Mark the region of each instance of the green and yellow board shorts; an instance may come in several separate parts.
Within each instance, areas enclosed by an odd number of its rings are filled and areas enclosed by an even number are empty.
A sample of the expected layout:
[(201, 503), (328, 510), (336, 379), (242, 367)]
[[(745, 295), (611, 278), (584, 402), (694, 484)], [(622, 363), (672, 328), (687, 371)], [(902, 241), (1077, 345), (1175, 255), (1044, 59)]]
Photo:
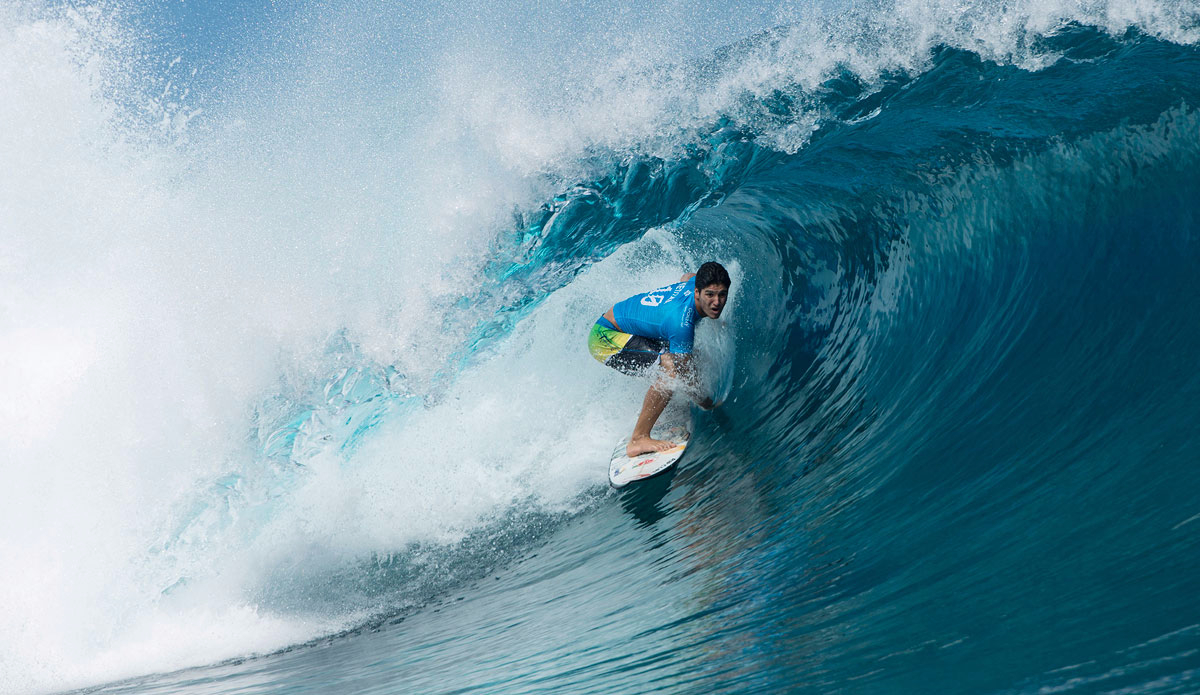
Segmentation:
[(602, 316), (593, 326), (588, 338), (589, 351), (595, 359), (605, 365), (627, 374), (637, 374), (654, 365), (669, 346), (666, 341), (625, 333), (618, 330)]

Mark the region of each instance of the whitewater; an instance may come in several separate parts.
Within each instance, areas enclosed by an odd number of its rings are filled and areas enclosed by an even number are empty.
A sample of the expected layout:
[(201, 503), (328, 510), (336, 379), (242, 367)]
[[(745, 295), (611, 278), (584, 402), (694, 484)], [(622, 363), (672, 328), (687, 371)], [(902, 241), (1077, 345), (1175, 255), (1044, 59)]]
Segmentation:
[[(1197, 476), (1200, 327), (1200, 5), (1166, 0), (1043, 2), (584, 3), (563, 8), (521, 3), (142, 3), (15, 0), (0, 12), (0, 693), (612, 693), (915, 693), (1200, 692), (1200, 490)], [(674, 281), (707, 259), (725, 263), (735, 281), (726, 315), (696, 330), (705, 387), (725, 404), (694, 416), (689, 452), (674, 472), (617, 492), (606, 485), (607, 455), (631, 427), (647, 383), (598, 366), (585, 349), (591, 322), (617, 300)]]

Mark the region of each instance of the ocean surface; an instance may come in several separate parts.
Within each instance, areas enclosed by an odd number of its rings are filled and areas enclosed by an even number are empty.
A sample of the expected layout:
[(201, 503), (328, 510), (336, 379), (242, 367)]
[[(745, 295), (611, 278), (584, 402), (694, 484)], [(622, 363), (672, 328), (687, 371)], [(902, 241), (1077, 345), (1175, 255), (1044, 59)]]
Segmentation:
[[(1165, 0), (1063, 2), (671, 3), (494, 4), (16, 2), (0, 8), (0, 693), (1200, 693), (1200, 4)], [(673, 280), (707, 259), (725, 263), (734, 279), (728, 311), (696, 331), (705, 387), (725, 404), (693, 415), (693, 443), (675, 471), (616, 492), (605, 481), (609, 451), (631, 428), (648, 383), (599, 366), (585, 351), (589, 326), (613, 302)]]

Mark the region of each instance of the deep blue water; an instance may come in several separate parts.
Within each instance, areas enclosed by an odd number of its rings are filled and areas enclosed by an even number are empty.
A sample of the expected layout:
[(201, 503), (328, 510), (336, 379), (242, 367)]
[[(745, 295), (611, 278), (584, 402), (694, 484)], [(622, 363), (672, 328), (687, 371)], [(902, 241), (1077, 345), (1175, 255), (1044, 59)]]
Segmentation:
[[(1200, 692), (1200, 484), (1197, 479), (1200, 320), (1200, 49), (1132, 27), (1119, 32), (1067, 21), (1023, 38), (1024, 61), (1000, 62), (988, 51), (935, 43), (917, 64), (865, 76), (848, 65), (734, 95), (720, 110), (626, 148), (593, 143), (567, 167), (531, 175), (537, 191), (491, 229), (475, 282), (436, 295), (446, 308), (421, 330), (445, 337), (424, 373), (380, 356), (351, 327), (320, 336), (316, 357), (281, 378), (250, 400), (235, 463), (196, 474), (139, 564), (172, 558), (153, 578), (165, 598), (272, 544), (278, 519), (307, 529), (305, 486), (328, 455), (349, 478), (368, 456), (436, 478), (453, 460), (407, 456), (414, 427), (446, 429), (454, 446), (482, 431), (483, 442), (461, 453), (480, 467), (406, 496), (369, 474), (362, 490), (387, 490), (370, 503), (412, 509), (412, 534), (391, 536), (371, 528), (292, 543), (231, 592), (263, 620), (329, 618), (286, 648), (265, 641), (224, 662), (151, 676), (179, 662), (148, 657), (112, 671), (127, 678), (84, 693), (719, 693), (783, 692), (909, 693)], [(642, 268), (686, 269), (711, 257), (735, 269), (734, 303), (722, 326), (701, 337), (701, 346), (733, 345), (723, 407), (694, 414), (694, 440), (676, 471), (618, 492), (604, 486), (604, 447), (632, 423), (642, 388), (551, 352), (550, 333), (583, 352), (585, 333), (605, 303), (639, 291)], [(504, 487), (503, 470), (558, 437), (574, 442), (567, 488), (547, 503), (534, 471), (519, 474), (526, 486), (465, 521), (445, 510), (479, 494), (469, 480)], [(786, 44), (789, 28), (779, 27), (684, 63), (689, 84), (718, 84), (748, 59)], [(550, 394), (582, 380), (613, 419), (584, 431), (596, 414), (538, 415), (539, 401), (505, 391), (529, 377)], [(482, 415), (457, 402), (472, 395), (500, 403)], [(315, 503), (342, 530), (371, 516), (338, 515)], [(59, 681), (44, 675), (15, 683), (38, 691)], [(521, 432), (488, 430), (487, 413)], [(779, 133), (806, 133), (781, 145)]]

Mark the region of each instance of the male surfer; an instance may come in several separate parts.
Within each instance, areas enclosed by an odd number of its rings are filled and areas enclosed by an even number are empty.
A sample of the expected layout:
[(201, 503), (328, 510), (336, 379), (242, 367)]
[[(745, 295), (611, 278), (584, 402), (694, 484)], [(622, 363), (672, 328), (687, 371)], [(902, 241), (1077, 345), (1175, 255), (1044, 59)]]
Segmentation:
[[(694, 387), (693, 367), (690, 363), (696, 320), (703, 318), (718, 319), (725, 306), (731, 282), (726, 269), (717, 262), (706, 262), (694, 273), (685, 274), (677, 283), (631, 297), (611, 307), (594, 324), (588, 338), (589, 351), (601, 363), (628, 374), (638, 374), (658, 362), (662, 368), (661, 374), (647, 392), (631, 438), (626, 448), (627, 457), (669, 449), (677, 444), (650, 438), (650, 431), (672, 396), (677, 377)], [(702, 408), (709, 409), (715, 406), (709, 397), (702, 397), (689, 387), (689, 394)]]

